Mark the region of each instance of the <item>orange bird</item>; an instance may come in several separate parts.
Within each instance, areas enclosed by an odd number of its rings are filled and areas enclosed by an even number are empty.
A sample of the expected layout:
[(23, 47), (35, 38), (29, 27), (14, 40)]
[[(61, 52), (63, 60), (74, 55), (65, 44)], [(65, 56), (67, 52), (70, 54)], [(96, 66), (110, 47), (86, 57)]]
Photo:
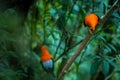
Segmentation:
[(84, 20), (85, 27), (86, 26), (87, 26), (91, 28), (92, 30), (93, 31), (94, 31), (96, 27), (99, 22), (99, 17), (95, 14), (90, 14), (86, 16)]
[(43, 45), (41, 48), (41, 53), (42, 51), (40, 58), (41, 63), (43, 68), (44, 68), (45, 71), (49, 72), (53, 72), (54, 64), (51, 56), (47, 48), (45, 48), (47, 47)]

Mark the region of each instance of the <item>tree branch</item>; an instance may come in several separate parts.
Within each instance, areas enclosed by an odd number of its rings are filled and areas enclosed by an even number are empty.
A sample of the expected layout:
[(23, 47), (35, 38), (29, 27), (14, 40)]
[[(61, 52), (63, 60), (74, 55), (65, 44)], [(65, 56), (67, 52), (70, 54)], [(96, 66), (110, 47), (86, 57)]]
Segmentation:
[(79, 47), (77, 51), (66, 64), (63, 69), (58, 78), (59, 79), (61, 79), (62, 75), (63, 77), (64, 75), (68, 70), (71, 65), (74, 61), (79, 55), (86, 45), (92, 35), (93, 34), (88, 34), (83, 41)]
[[(88, 34), (79, 46), (78, 50), (76, 51), (72, 57), (71, 57), (63, 68), (61, 72), (58, 77), (58, 80), (62, 79), (67, 72), (70, 67), (75, 60), (79, 55), (87, 44), (93, 34), (88, 33)], [(111, 14), (119, 7), (120, 1), (120, 0), (117, 0), (106, 14), (103, 16), (98, 25), (99, 26), (104, 23), (107, 19), (109, 17), (110, 17)]]
[(102, 18), (100, 21), (100, 24), (105, 22), (106, 20), (114, 11), (115, 10), (120, 7), (120, 0), (117, 0), (109, 10)]

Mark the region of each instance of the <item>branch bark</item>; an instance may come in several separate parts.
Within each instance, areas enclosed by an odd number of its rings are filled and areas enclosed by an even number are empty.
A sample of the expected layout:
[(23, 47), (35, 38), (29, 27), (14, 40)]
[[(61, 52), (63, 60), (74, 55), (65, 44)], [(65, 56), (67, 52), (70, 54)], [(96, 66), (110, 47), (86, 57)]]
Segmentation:
[[(74, 53), (75, 54), (71, 57), (63, 68), (61, 72), (58, 77), (58, 80), (61, 80), (67, 72), (70, 67), (75, 60), (79, 55), (87, 44), (93, 34), (88, 33), (88, 34), (79, 46), (78, 50)], [(107, 19), (109, 17), (110, 17), (111, 14), (119, 7), (120, 7), (120, 0), (117, 0), (109, 10), (100, 20), (98, 25), (96, 26), (99, 26), (104, 23)]]

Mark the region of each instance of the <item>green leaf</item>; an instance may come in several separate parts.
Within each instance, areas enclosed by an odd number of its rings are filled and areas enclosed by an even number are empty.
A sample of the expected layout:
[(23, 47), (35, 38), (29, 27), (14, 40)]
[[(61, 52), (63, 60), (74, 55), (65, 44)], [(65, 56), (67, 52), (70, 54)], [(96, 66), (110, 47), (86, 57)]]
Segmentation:
[(112, 26), (108, 29), (112, 30), (116, 30), (116, 26)]
[(82, 7), (80, 4), (79, 7), (80, 17), (81, 21), (84, 21), (84, 19), (87, 13), (86, 12)]
[(113, 61), (115, 60), (108, 59), (107, 60), (111, 66), (116, 67), (118, 65)]
[(105, 48), (109, 51), (107, 52), (111, 52), (111, 48), (107, 45), (105, 45)]
[(90, 60), (89, 61), (93, 60), (100, 59), (100, 56), (94, 55), (88, 55), (86, 58), (86, 60)]
[(103, 36), (99, 36), (100, 40), (104, 41), (105, 43), (106, 41), (106, 40)]
[(109, 47), (116, 52), (117, 52), (116, 47), (115, 49), (114, 45), (110, 44), (108, 44)]
[(98, 60), (94, 62), (91, 66), (90, 72), (93, 76), (94, 75), (96, 74), (100, 64), (100, 60)]
[(109, 72), (110, 67), (109, 69), (109, 63), (105, 61), (103, 63), (102, 70), (105, 76), (107, 76)]

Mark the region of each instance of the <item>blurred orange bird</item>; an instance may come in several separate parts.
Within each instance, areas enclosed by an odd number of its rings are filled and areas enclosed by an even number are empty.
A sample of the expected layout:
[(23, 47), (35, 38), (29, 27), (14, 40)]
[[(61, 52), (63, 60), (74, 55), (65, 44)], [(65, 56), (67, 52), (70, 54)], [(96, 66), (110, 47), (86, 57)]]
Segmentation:
[(86, 16), (84, 20), (85, 27), (86, 26), (87, 26), (91, 28), (92, 30), (93, 31), (94, 31), (96, 27), (99, 22), (99, 17), (95, 14), (90, 14)]
[(53, 72), (54, 64), (51, 56), (47, 48), (45, 48), (47, 47), (43, 45), (41, 48), (42, 55), (41, 53), (40, 59), (42, 66), (43, 67), (45, 71), (49, 72)]

